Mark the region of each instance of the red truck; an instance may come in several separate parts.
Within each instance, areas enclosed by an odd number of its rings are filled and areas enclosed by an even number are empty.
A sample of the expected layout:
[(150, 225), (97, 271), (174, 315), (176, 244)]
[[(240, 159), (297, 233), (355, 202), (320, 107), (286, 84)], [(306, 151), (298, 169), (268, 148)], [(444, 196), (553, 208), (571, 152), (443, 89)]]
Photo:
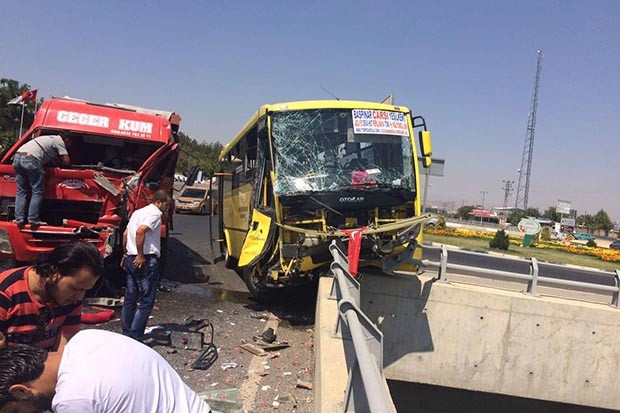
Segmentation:
[[(65, 97), (49, 99), (41, 105), (29, 130), (0, 156), (0, 257), (20, 262), (34, 261), (39, 253), (52, 249), (60, 243), (69, 240), (84, 240), (94, 244), (110, 264), (117, 264), (122, 254), (122, 234), (132, 211), (148, 204), (153, 192), (159, 189), (169, 190), (172, 197), (175, 167), (178, 160), (180, 116), (173, 112), (160, 111), (119, 104), (99, 104)], [(39, 218), (48, 224), (35, 228), (26, 225), (21, 228), (11, 222), (14, 218), (16, 184), (12, 158), (20, 146), (34, 137), (67, 131), (73, 138), (69, 153), (71, 160), (71, 166), (46, 165), (44, 195)], [(170, 219), (162, 225), (162, 236), (167, 237)]]

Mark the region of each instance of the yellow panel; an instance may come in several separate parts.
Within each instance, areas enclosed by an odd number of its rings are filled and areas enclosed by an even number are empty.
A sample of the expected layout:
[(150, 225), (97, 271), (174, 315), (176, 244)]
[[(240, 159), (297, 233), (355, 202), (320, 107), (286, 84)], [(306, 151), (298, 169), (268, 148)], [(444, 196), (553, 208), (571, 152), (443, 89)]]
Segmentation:
[(252, 220), (250, 229), (247, 235), (241, 251), (241, 255), (238, 264), (240, 268), (249, 264), (262, 254), (268, 239), (269, 232), (272, 219), (255, 208), (252, 215)]

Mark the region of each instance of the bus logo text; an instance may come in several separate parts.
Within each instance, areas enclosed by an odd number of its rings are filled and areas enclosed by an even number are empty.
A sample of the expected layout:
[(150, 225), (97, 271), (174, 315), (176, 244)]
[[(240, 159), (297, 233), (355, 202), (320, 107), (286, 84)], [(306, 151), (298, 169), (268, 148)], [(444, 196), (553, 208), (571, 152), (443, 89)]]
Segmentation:
[(365, 199), (363, 196), (356, 196), (358, 197), (353, 196), (351, 197), (340, 197), (339, 200), (340, 203), (363, 203)]

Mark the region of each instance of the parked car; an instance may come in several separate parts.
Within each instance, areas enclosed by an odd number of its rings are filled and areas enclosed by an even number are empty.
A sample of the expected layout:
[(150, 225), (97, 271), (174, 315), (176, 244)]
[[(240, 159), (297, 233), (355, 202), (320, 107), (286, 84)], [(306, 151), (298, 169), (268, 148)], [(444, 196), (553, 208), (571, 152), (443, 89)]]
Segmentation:
[(438, 224), (439, 220), (437, 217), (432, 217), (434, 218), (431, 218), (427, 221), (425, 222), (424, 226), (434, 227)]
[(582, 233), (575, 232), (573, 235), (574, 239), (579, 240), (595, 240), (595, 237), (592, 235), (586, 233)]
[(616, 240), (612, 242), (611, 242), (609, 246), (610, 249), (620, 250), (620, 240)]
[(215, 190), (211, 190), (206, 186), (191, 186), (184, 189), (180, 196), (177, 197), (175, 205), (175, 212), (178, 213), (186, 212), (191, 213), (197, 213), (202, 215), (211, 214), (216, 210), (217, 195), (213, 197), (214, 205), (211, 204), (211, 193), (216, 191)]

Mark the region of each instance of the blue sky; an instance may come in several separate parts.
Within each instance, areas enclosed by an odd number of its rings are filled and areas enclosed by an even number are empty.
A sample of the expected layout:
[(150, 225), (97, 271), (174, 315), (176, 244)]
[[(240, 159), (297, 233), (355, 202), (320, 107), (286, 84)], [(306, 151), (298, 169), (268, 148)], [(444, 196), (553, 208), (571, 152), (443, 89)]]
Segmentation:
[[(392, 92), (397, 102), (424, 116), (433, 135), (434, 157), (446, 159), (445, 177), (431, 177), (427, 203), (480, 204), (484, 193), (486, 207), (503, 205), (502, 179), (518, 181), (539, 49), (544, 52), (528, 205), (544, 210), (556, 204), (558, 199), (569, 200), (580, 215), (605, 209), (613, 220), (620, 220), (620, 168), (616, 165), (620, 147), (620, 1), (401, 1), (213, 1), (55, 1), (6, 2), (2, 7), (6, 23), (0, 27), (0, 75), (35, 87), (43, 97), (68, 95), (97, 102), (118, 102), (177, 111), (183, 116), (182, 130), (196, 140), (228, 142), (260, 105), (282, 101), (331, 98), (322, 87), (344, 99), (379, 101)], [(514, 206), (515, 191), (508, 202)]]

